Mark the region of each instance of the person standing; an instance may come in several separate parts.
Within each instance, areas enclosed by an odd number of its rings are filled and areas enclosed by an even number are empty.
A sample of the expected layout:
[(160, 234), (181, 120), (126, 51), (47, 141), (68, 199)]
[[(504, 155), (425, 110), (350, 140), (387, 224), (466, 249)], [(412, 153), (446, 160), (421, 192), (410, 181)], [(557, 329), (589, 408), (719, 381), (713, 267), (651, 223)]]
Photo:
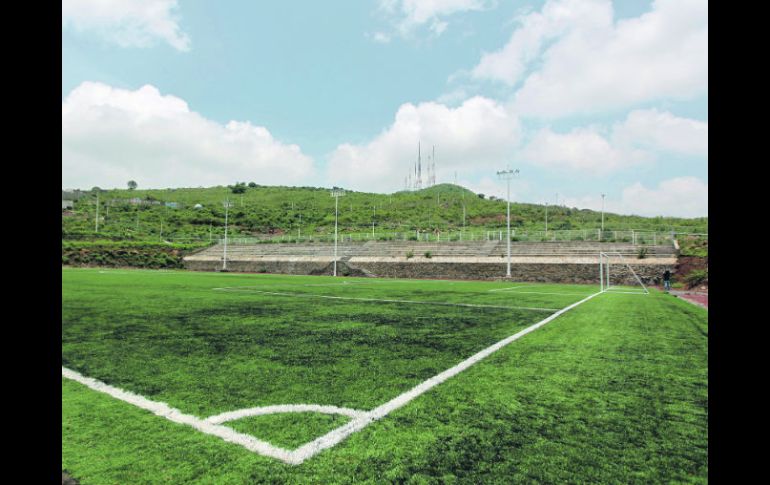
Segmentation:
[(666, 269), (663, 276), (664, 284), (664, 289), (667, 293), (671, 288), (670, 279), (671, 278), (671, 274), (670, 270)]

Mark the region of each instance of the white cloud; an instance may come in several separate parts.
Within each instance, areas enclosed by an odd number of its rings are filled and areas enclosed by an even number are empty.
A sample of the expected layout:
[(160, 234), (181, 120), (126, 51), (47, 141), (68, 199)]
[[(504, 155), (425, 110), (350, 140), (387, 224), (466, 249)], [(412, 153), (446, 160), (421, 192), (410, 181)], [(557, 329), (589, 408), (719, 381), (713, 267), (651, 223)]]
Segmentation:
[(71, 27), (78, 31), (88, 31), (96, 33), (105, 39), (124, 47), (148, 47), (159, 39), (168, 43), (177, 50), (186, 51), (190, 49), (190, 39), (181, 29), (173, 12), (178, 8), (177, 0), (62, 0), (62, 19), (64, 27)]
[(668, 112), (652, 109), (631, 111), (624, 120), (613, 125), (608, 137), (602, 133), (609, 130), (596, 126), (576, 128), (567, 133), (555, 133), (549, 128), (539, 129), (517, 156), (530, 163), (554, 170), (564, 169), (596, 175), (602, 175), (641, 163), (654, 161), (660, 154), (667, 152), (707, 157), (708, 151), (708, 124), (701, 121), (678, 117)]
[(418, 140), (422, 142), (423, 160), (425, 164), (432, 145), (436, 146), (437, 181), (452, 181), (454, 170), (497, 169), (511, 156), (511, 150), (518, 144), (520, 136), (520, 124), (517, 118), (496, 102), (482, 97), (472, 97), (456, 108), (450, 108), (440, 103), (428, 102), (416, 105), (409, 103), (402, 105), (396, 114), (394, 123), (370, 142), (358, 145), (350, 144), (339, 145), (330, 156), (327, 173), (329, 184), (354, 187), (358, 190), (373, 190), (379, 192), (403, 189), (404, 180), (416, 160)]
[[(622, 189), (620, 200), (608, 195), (605, 200), (605, 211), (614, 213), (639, 215), (651, 217), (658, 216), (683, 217), (708, 217), (708, 184), (696, 177), (686, 176), (661, 181), (655, 188), (649, 188), (638, 182)], [(598, 193), (594, 196), (568, 197), (565, 200), (567, 206), (572, 207), (600, 210), (602, 202), (601, 197)]]
[(520, 19), (521, 27), (515, 31), (507, 45), (499, 51), (484, 55), (472, 72), (475, 78), (501, 81), (513, 86), (531, 69), (514, 98), (516, 110), (521, 116), (558, 117), (579, 113), (597, 112), (662, 98), (687, 99), (706, 93), (708, 85), (708, 6), (706, 0), (655, 0), (651, 11), (640, 16), (613, 22), (610, 0), (549, 0), (541, 11), (525, 15)]
[(274, 139), (267, 129), (247, 122), (231, 121), (224, 125), (205, 118), (189, 109), (186, 101), (170, 95), (162, 96), (154, 86), (146, 85), (134, 91), (115, 88), (101, 83), (84, 82), (72, 91), (62, 103), (62, 186), (83, 187), (121, 187), (132, 178), (145, 187), (205, 186), (230, 184), (238, 180), (269, 184), (304, 185), (314, 172), (313, 160), (302, 153), (298, 145), (288, 145)]
[(691, 119), (677, 117), (668, 112), (651, 109), (649, 110), (636, 110), (629, 113), (625, 121), (613, 127), (613, 139), (616, 144), (623, 145), (634, 145), (689, 155), (708, 156), (708, 123)]
[(521, 25), (512, 35), (509, 41), (501, 50), (483, 55), (478, 65), (474, 67), (471, 73), (473, 78), (498, 80), (512, 86), (516, 84), (524, 74), (529, 64), (539, 56), (546, 42), (580, 26), (584, 28), (595, 28), (605, 26), (612, 23), (612, 5), (605, 1), (564, 0), (560, 1), (549, 1), (543, 7), (542, 12), (536, 12), (523, 15), (517, 19)]
[(556, 133), (547, 128), (543, 128), (535, 134), (531, 140), (518, 156), (527, 162), (556, 171), (567, 169), (576, 172), (583, 172), (590, 175), (604, 174), (651, 159), (649, 155), (639, 150), (631, 149), (621, 149), (614, 146), (595, 128), (576, 128), (568, 133)]
[(688, 176), (665, 180), (659, 183), (657, 188), (651, 189), (637, 183), (623, 189), (621, 206), (625, 212), (646, 216), (665, 215), (683, 217), (703, 217), (708, 215), (708, 186), (696, 177)]
[(371, 38), (371, 39), (378, 43), (380, 43), (384, 44), (388, 43), (392, 40), (391, 39), (390, 35), (387, 34), (382, 32), (376, 32), (373, 34), (367, 36)]
[(447, 28), (448, 23), (440, 19), (459, 12), (483, 10), (492, 6), (494, 2), (487, 0), (380, 0), (379, 9), (396, 18), (396, 30), (403, 36), (408, 36), (416, 29), (429, 23), (429, 28), (434, 34), (439, 35)]

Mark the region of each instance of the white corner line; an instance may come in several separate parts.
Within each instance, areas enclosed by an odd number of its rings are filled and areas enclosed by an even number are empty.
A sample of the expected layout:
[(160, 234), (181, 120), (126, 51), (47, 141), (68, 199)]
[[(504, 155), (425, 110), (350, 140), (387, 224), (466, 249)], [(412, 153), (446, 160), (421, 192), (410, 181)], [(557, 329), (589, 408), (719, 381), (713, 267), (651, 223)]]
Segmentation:
[[(430, 378), (404, 393), (370, 411), (366, 412), (332, 406), (310, 405), (283, 405), (244, 409), (218, 415), (203, 419), (184, 413), (163, 403), (150, 400), (144, 397), (112, 386), (69, 369), (62, 366), (62, 376), (80, 383), (96, 391), (101, 392), (177, 423), (188, 425), (203, 433), (216, 436), (228, 442), (239, 445), (253, 452), (280, 460), (287, 464), (298, 465), (323, 450), (334, 446), (352, 434), (361, 430), (373, 422), (382, 418), (438, 385), (480, 361), (505, 346), (527, 334), (545, 325), (564, 313), (602, 293), (597, 292), (556, 312), (543, 320), (528, 327), (486, 348), (454, 366)], [(297, 412), (312, 411), (346, 415), (354, 418), (344, 425), (292, 451), (277, 447), (217, 423), (252, 415), (266, 414), (265, 409), (270, 409), (274, 412)], [(238, 416), (238, 413), (251, 413), (255, 413)]]
[(240, 433), (228, 427), (211, 423), (192, 415), (185, 414), (178, 410), (169, 406), (165, 403), (150, 400), (140, 395), (114, 387), (92, 378), (86, 377), (79, 373), (62, 366), (62, 376), (80, 383), (93, 390), (107, 394), (117, 399), (128, 403), (174, 422), (190, 426), (201, 432), (218, 437), (228, 442), (239, 445), (249, 450), (265, 456), (275, 458), (289, 464), (295, 464), (292, 452), (272, 445), (266, 442), (258, 440), (251, 436)]
[(524, 329), (488, 347), (456, 365), (427, 380), (384, 404), (370, 411), (365, 415), (346, 424), (293, 451), (294, 457), (299, 463), (313, 456), (324, 449), (334, 446), (352, 434), (364, 428), (372, 422), (382, 418), (391, 412), (401, 407), (432, 388), (461, 372), (505, 346), (527, 334), (545, 325), (564, 313), (602, 293), (597, 292), (556, 312), (543, 320)]
[(332, 296), (307, 293), (274, 292), (250, 289), (253, 287), (237, 287), (222, 287), (212, 288), (212, 290), (264, 294), (281, 296), (331, 299), (373, 302), (396, 303), (419, 304), (430, 305), (449, 306), (479, 308), (510, 309), (515, 309), (539, 311), (554, 312), (559, 311), (559, 309), (551, 308), (493, 305), (462, 303), (455, 303), (424, 301), (419, 301), (395, 299), (385, 299)]
[(367, 412), (348, 408), (344, 408), (328, 405), (306, 404), (290, 404), (286, 405), (276, 405), (248, 408), (224, 413), (206, 418), (207, 423), (220, 424), (229, 421), (250, 417), (270, 414), (285, 413), (316, 412), (326, 414), (337, 414), (347, 416), (354, 419), (364, 416)]

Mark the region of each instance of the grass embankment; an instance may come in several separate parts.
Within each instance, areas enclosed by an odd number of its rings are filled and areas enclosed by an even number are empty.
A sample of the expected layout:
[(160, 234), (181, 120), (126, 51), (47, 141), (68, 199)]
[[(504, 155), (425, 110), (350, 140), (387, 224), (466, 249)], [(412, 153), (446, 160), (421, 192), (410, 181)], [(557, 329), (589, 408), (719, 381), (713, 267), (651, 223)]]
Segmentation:
[(62, 265), (77, 266), (130, 267), (143, 268), (183, 268), (182, 258), (189, 253), (207, 246), (207, 244), (178, 244), (154, 242), (115, 241), (105, 240), (95, 241), (62, 241)]
[[(455, 483), (566, 482), (637, 483), (684, 481), (707, 482), (708, 356), (707, 311), (655, 291), (650, 295), (602, 294), (517, 341), (337, 445), (294, 467), (260, 456), (65, 380), (62, 385), (62, 466), (83, 483), (382, 483)], [(306, 297), (299, 305), (246, 293), (203, 291), (214, 286), (294, 284), (294, 291), (351, 295), (352, 286), (298, 286), (304, 284), (341, 283), (344, 279), (217, 275), (104, 275), (100, 284), (90, 270), (65, 270), (63, 276), (63, 361), (79, 371), (203, 415), (231, 406), (303, 402), (370, 407), (407, 386), (468, 356), (468, 352), (518, 328), (516, 317), (510, 321), (469, 308), (467, 312), (399, 312), (399, 305), (357, 306)], [(414, 293), (413, 298), (467, 301), (471, 298), (492, 302), (545, 304), (546, 295), (486, 291), (506, 285), (499, 283), (418, 282), (419, 293), (396, 281), (354, 289), (357, 296)], [(281, 427), (307, 429), (309, 434), (325, 432), (330, 422), (275, 415), (266, 426), (244, 422), (259, 438), (266, 437), (286, 446), (306, 439), (301, 433), (291, 436)], [(559, 288), (574, 301), (595, 289), (563, 285)], [(552, 295), (551, 305), (563, 305), (567, 296)], [(211, 314), (199, 313), (214, 303)]]
[(675, 278), (675, 287), (692, 288), (703, 286), (708, 286), (708, 238), (698, 237), (684, 237), (679, 239), (680, 251)]
[[(142, 240), (159, 238), (160, 234), (167, 238), (194, 238), (207, 241), (210, 236), (222, 237), (225, 217), (224, 200), (229, 199), (232, 205), (229, 211), (230, 237), (247, 236), (254, 234), (328, 235), (333, 233), (335, 224), (335, 201), (326, 188), (304, 187), (245, 187), (243, 193), (235, 194), (227, 187), (142, 190), (106, 190), (99, 194), (100, 237)], [(339, 202), (339, 234), (371, 233), (373, 222), (377, 233), (405, 233), (468, 230), (499, 230), (506, 227), (506, 202), (500, 199), (493, 199), (452, 184), (441, 184), (426, 189), (383, 194), (349, 191)], [(687, 219), (663, 217), (647, 217), (604, 213), (604, 226), (607, 231), (632, 229), (654, 231), (707, 232), (708, 218)], [(73, 210), (62, 217), (62, 238), (92, 238), (96, 213), (96, 191), (81, 192)], [(584, 229), (594, 231), (602, 225), (602, 215), (597, 211), (551, 205), (548, 209), (548, 230)], [(515, 231), (543, 231), (545, 224), (545, 209), (544, 205), (514, 202), (511, 206), (511, 225)], [(165, 207), (165, 202), (177, 202), (177, 208)], [(143, 204), (131, 204), (130, 199), (140, 199)]]

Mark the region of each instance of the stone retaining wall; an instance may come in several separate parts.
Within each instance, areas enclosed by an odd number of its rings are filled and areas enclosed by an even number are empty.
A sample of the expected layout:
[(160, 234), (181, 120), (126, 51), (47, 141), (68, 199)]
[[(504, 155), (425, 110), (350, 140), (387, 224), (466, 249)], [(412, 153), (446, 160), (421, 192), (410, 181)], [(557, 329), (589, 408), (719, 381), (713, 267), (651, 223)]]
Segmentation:
[[(466, 261), (460, 262), (444, 258), (439, 261), (425, 261), (389, 260), (385, 258), (353, 258), (353, 261), (338, 261), (337, 271), (340, 276), (371, 276), (384, 277), (486, 280), (504, 278), (506, 274), (506, 262), (497, 258), (478, 258), (473, 262)], [(520, 260), (511, 264), (511, 278), (517, 281), (565, 283), (598, 283), (599, 277), (598, 262), (586, 262), (583, 258), (572, 261), (562, 258), (557, 261), (540, 258), (531, 258), (527, 261)], [(328, 258), (298, 257), (278, 259), (254, 258), (248, 260), (228, 261), (228, 270), (237, 272), (318, 275), (333, 275), (332, 261)], [(626, 260), (645, 284), (659, 284), (666, 269), (675, 272), (676, 259), (662, 258), (657, 260)], [(221, 259), (188, 257), (184, 262), (186, 269), (205, 271), (217, 271), (221, 269)], [(617, 263), (612, 266), (612, 284), (636, 284), (635, 279), (625, 266)]]

